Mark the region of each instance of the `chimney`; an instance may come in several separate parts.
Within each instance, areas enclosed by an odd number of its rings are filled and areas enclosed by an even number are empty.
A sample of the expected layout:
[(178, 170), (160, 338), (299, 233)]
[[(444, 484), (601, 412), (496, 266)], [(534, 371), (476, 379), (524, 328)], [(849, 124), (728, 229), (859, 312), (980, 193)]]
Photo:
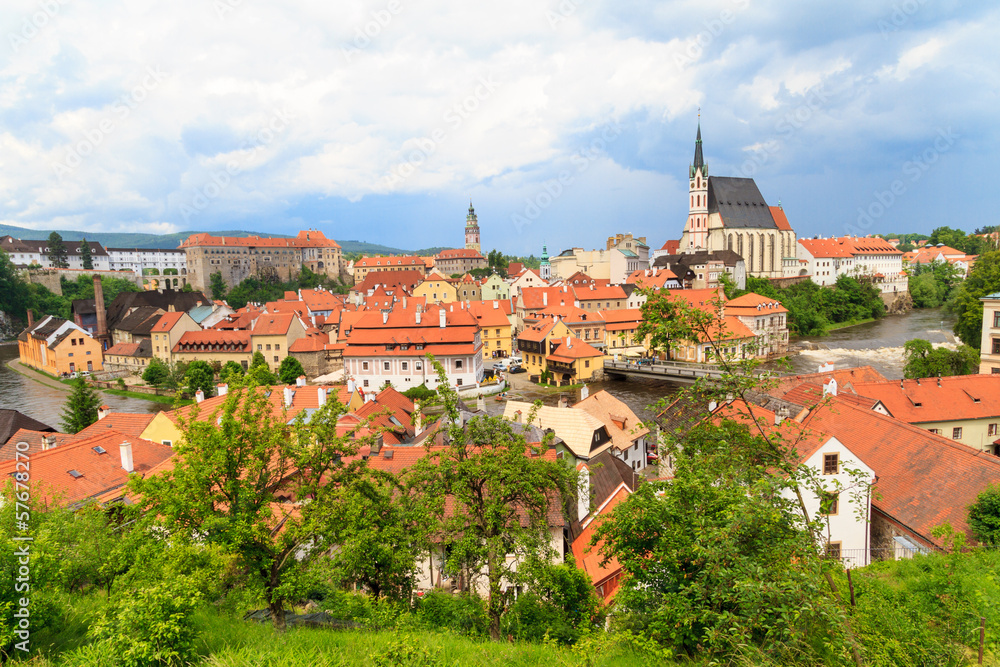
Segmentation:
[(134, 471), (133, 463), (132, 446), (128, 441), (120, 443), (120, 451), (122, 467), (128, 474)]
[(439, 328), (446, 328), (446, 311), (442, 306), (439, 311)]
[(305, 375), (300, 375), (296, 380), (296, 386), (298, 387), (302, 387), (306, 386), (307, 379)]
[(29, 330), (32, 326), (33, 328), (34, 320), (33, 311), (29, 308), (28, 310), (27, 308), (27, 320)]
[(561, 395), (558, 401), (558, 408), (569, 408), (569, 403), (568, 399), (565, 395)]
[(294, 395), (294, 391), (291, 387), (287, 386), (283, 389), (284, 406), (287, 408), (291, 407), (292, 405)]
[(566, 338), (566, 345), (567, 349), (571, 349), (571, 338), (572, 337), (568, 336)]
[(548, 302), (547, 292), (543, 292), (543, 306), (547, 308)]
[(356, 390), (356, 386), (355, 382), (353, 378), (348, 378), (347, 385), (347, 389), (349, 394), (353, 394)]
[(94, 274), (93, 279), (95, 306), (97, 321), (96, 338), (103, 344), (108, 341), (108, 335), (106, 317), (106, 311), (103, 292), (103, 287), (101, 281), (100, 276)]
[(714, 400), (709, 402), (708, 407), (709, 413), (713, 413), (716, 409), (718, 407), (718, 403)]
[(419, 325), (420, 323), (421, 325), (421, 310), (418, 305), (417, 310), (415, 314), (415, 323)]
[(589, 397), (589, 387), (585, 385), (580, 389), (580, 401), (584, 400)]
[(493, 309), (498, 309), (499, 307), (499, 302), (495, 300), (493, 302)]
[(175, 305), (173, 304), (169, 304), (168, 307), (167, 312), (175, 312)]
[(106, 405), (101, 405), (98, 410), (98, 420), (104, 419), (111, 411), (110, 406)]
[(371, 446), (370, 451), (370, 455), (374, 456), (378, 454), (381, 450), (384, 444), (384, 438), (382, 434), (380, 434), (375, 442)]
[(318, 396), (318, 407), (322, 408), (325, 405), (327, 397), (327, 391), (325, 387), (321, 386), (317, 388)]
[(382, 314), (383, 324), (387, 324), (388, 316), (388, 311), (383, 311)]
[(228, 383), (219, 383), (217, 386), (217, 396), (225, 396), (228, 392)]
[(477, 402), (476, 407), (477, 411), (485, 413), (486, 409), (485, 397), (481, 393), (477, 398)]
[(195, 399), (197, 403), (199, 403), (205, 400), (205, 396), (203, 391), (204, 390), (198, 389), (195, 394)]
[(823, 384), (823, 394), (824, 396), (828, 395), (837, 396), (837, 383), (835, 379), (831, 379), (828, 383)]
[(402, 301), (402, 308), (405, 310), (407, 307), (407, 297), (405, 296), (403, 296)]
[(55, 437), (52, 435), (42, 435), (42, 450), (46, 451), (55, 447)]

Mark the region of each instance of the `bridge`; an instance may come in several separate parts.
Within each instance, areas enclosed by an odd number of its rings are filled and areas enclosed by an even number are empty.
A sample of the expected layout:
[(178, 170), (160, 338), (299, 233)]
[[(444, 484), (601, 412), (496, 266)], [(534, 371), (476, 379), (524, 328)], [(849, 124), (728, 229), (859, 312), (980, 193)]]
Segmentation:
[(702, 364), (673, 361), (655, 361), (651, 363), (647, 361), (641, 363), (634, 361), (616, 361), (609, 359), (604, 361), (604, 374), (611, 379), (626, 379), (632, 377), (636, 377), (665, 380), (684, 383), (693, 383), (700, 379), (705, 378), (716, 380), (721, 379), (723, 371), (719, 366), (712, 364)]

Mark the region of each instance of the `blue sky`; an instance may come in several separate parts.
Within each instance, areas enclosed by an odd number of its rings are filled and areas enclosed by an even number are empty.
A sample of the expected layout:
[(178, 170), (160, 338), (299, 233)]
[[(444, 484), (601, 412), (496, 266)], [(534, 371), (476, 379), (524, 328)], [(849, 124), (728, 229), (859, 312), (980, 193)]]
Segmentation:
[(336, 238), (365, 240), (404, 248), (461, 244), (468, 199), (477, 206), (484, 246), (517, 254), (599, 246), (616, 231), (645, 235), (654, 247), (680, 235), (686, 213), (686, 178), (700, 106), (705, 156), (711, 175), (753, 176), (769, 204), (780, 201), (799, 236), (919, 231), (946, 224), (967, 229), (999, 223), (1000, 190), (989, 183), (997, 169), (1000, 8), (984, 3), (931, 0), (821, 3), (785, 1), (510, 0), (503, 3), (388, 0), (337, 3), (207, 0), (113, 3), (84, 0), (6, 0), (0, 17), (0, 222), (35, 228), (162, 232), (243, 228), (280, 234), (315, 227)]

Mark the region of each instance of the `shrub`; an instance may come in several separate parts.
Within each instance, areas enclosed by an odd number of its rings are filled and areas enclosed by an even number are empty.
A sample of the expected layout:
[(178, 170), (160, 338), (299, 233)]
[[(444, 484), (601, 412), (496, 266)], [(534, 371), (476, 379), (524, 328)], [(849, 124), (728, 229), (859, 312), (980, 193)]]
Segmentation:
[(429, 626), (437, 628), (447, 628), (465, 635), (482, 636), (486, 634), (488, 626), (485, 604), (481, 598), (468, 594), (452, 595), (443, 591), (432, 591), (417, 599), (415, 608), (418, 619)]
[(428, 388), (425, 383), (407, 390), (402, 394), (412, 401), (425, 400), (432, 398), (436, 396), (436, 392)]

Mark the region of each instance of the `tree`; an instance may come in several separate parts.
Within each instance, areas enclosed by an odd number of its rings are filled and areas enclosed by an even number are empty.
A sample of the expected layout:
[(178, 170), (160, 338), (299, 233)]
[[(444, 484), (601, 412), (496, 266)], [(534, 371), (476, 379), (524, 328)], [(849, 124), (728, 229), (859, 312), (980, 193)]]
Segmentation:
[(987, 295), (1000, 291), (1000, 251), (994, 250), (981, 254), (968, 276), (958, 287), (951, 302), (948, 307), (957, 317), (953, 330), (963, 343), (978, 350), (981, 344), (982, 331), (983, 305), (980, 299)]
[(84, 237), (81, 243), (81, 254), (82, 268), (88, 270), (93, 270), (93, 262), (90, 245)]
[(62, 238), (57, 232), (53, 231), (49, 236), (48, 241), (48, 247), (49, 251), (48, 258), (54, 268), (68, 268), (68, 253)]
[(295, 357), (289, 354), (282, 361), (279, 367), (278, 375), (281, 383), (286, 384), (295, 384), (298, 378), (305, 375), (305, 371), (300, 361)]
[(214, 374), (209, 363), (201, 360), (195, 360), (189, 364), (185, 373), (184, 378), (188, 392), (193, 396), (199, 389), (204, 392), (205, 398), (211, 396), (214, 385)]
[(981, 543), (993, 546), (1000, 546), (1000, 484), (993, 484), (979, 494), (976, 501), (969, 508), (968, 520), (976, 539)]
[(256, 351), (252, 356), (250, 367), (247, 376), (253, 378), (255, 383), (259, 385), (275, 385), (278, 381), (277, 376), (271, 372), (270, 367), (264, 356), (260, 351)]
[[(428, 354), (429, 363), (435, 364), (440, 382), (438, 390), (444, 404), (448, 448), (424, 456), (407, 473), (412, 487), (420, 490), (439, 518), (438, 530), (450, 548), (446, 566), (454, 573), (467, 571), (471, 577), (479, 577), (484, 570), (488, 589), (487, 611), (491, 639), (500, 639), (501, 620), (509, 599), (501, 587), (503, 581), (522, 581), (531, 568), (513, 566), (517, 562), (547, 561), (551, 558), (549, 512), (561, 507), (561, 502), (575, 491), (576, 471), (562, 461), (546, 456), (547, 442), (529, 444), (521, 432), (500, 417), (476, 416), (462, 423), (458, 395), (449, 385), (444, 369)], [(449, 512), (445, 513), (445, 498), (449, 499)]]
[(250, 589), (262, 591), (277, 630), (284, 630), (284, 607), (306, 593), (314, 567), (332, 548), (326, 528), (336, 505), (334, 495), (342, 485), (362, 474), (366, 461), (356, 456), (361, 446), (374, 444), (374, 434), (360, 436), (355, 430), (338, 435), (337, 420), (347, 409), (333, 397), (307, 420), (302, 412), (292, 420), (283, 412), (277, 414), (263, 388), (251, 382), (228, 393), (221, 406), (210, 414), (201, 415), (197, 406), (179, 418), (184, 437), (175, 445), (174, 468), (162, 474), (130, 481), (148, 517), (155, 517), (167, 534), (196, 538), (207, 545), (219, 545), (234, 556)]
[(170, 375), (170, 371), (166, 364), (158, 358), (154, 357), (150, 361), (146, 368), (142, 374), (142, 380), (147, 384), (153, 386), (160, 386)]
[(223, 300), (226, 298), (227, 288), (222, 276), (221, 272), (215, 272), (210, 275), (210, 292), (211, 290), (213, 300)]
[(0, 250), (0, 310), (19, 319), (26, 315), (26, 309), (32, 306), (32, 296), (28, 285), (18, 273), (9, 256), (5, 251)]
[(980, 363), (980, 356), (978, 351), (966, 345), (961, 345), (954, 351), (941, 347), (935, 348), (929, 341), (922, 339), (914, 339), (904, 343), (904, 353), (906, 361), (904, 369), (904, 377), (908, 379), (947, 376), (977, 374)]
[(244, 377), (245, 372), (242, 366), (234, 361), (230, 360), (223, 366), (220, 372), (220, 380), (225, 383), (234, 383), (239, 381)]
[(419, 493), (405, 487), (391, 474), (368, 470), (331, 492), (329, 540), (338, 546), (332, 556), (333, 567), (344, 582), (362, 584), (375, 596), (408, 603), (415, 584), (420, 556), (427, 552), (431, 517), (427, 504)]
[(73, 388), (63, 410), (61, 423), (68, 433), (77, 433), (98, 420), (98, 409), (101, 404), (101, 400), (96, 391), (86, 383), (82, 377), (78, 377), (73, 383)]

